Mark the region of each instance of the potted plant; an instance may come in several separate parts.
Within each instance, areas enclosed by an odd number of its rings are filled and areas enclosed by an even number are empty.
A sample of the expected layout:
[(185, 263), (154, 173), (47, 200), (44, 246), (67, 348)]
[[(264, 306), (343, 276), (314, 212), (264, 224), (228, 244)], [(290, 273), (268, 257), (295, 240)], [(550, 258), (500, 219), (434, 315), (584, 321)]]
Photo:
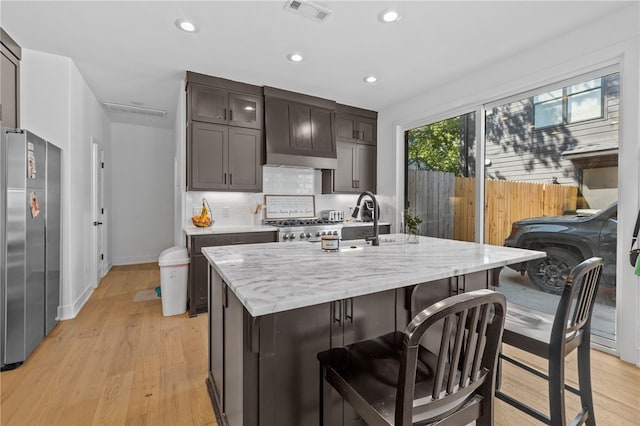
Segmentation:
[(412, 215), (405, 211), (404, 215), (405, 225), (407, 230), (409, 234), (408, 238), (408, 242), (414, 243), (418, 243), (419, 241), (417, 237), (418, 235), (418, 226), (423, 222), (420, 218)]

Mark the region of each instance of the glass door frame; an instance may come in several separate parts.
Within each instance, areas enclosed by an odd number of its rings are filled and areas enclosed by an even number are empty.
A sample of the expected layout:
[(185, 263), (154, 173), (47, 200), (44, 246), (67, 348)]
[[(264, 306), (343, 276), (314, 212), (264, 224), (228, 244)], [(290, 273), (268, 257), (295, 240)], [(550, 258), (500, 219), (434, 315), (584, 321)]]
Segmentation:
[[(481, 119), (476, 119), (476, 130), (479, 137), (477, 155), (483, 165), (485, 160), (485, 145), (486, 141), (485, 114), (494, 108), (534, 96), (543, 92), (547, 92), (614, 73), (621, 73), (620, 67), (616, 64), (596, 69), (545, 85), (485, 103), (479, 107)], [(477, 182), (482, 188), (476, 188), (477, 193), (476, 202), (476, 217), (482, 216), (482, 223), (476, 223), (476, 230), (481, 229), (476, 235), (477, 242), (484, 243), (484, 195), (485, 167), (479, 167), (476, 173), (478, 177)], [(592, 346), (607, 353), (618, 354), (617, 346), (618, 342), (619, 318), (619, 306), (616, 306), (615, 323), (616, 341), (592, 334), (591, 338)], [(621, 262), (620, 257), (624, 257), (625, 252), (617, 251), (616, 269), (618, 270)], [(619, 241), (623, 238), (621, 234), (622, 228), (618, 226), (617, 236)], [(618, 286), (616, 282), (617, 300), (624, 300), (619, 297)], [(621, 131), (619, 131), (618, 140), (620, 146)], [(618, 175), (621, 181), (620, 175), (621, 171), (619, 166)], [(622, 74), (619, 81), (622, 88)], [(618, 198), (620, 201), (620, 192), (618, 188)], [(619, 276), (617, 273), (617, 281)]]
[[(477, 163), (475, 172), (476, 184), (475, 239), (476, 243), (484, 243), (485, 199), (484, 181), (486, 176), (484, 164), (485, 156), (485, 112), (494, 106), (507, 103), (511, 100), (516, 100), (551, 88), (556, 89), (583, 81), (616, 72), (620, 73), (620, 107), (624, 108), (623, 94), (624, 82), (624, 69), (619, 60), (612, 60), (594, 67), (590, 71), (570, 74), (565, 78), (554, 78), (552, 83), (531, 84), (522, 90), (512, 90), (507, 94), (488, 98), (483, 103), (466, 105), (424, 118), (402, 123), (394, 124), (398, 151), (402, 153), (403, 168), (401, 168), (403, 188), (403, 201), (401, 205), (406, 209), (407, 197), (407, 162), (408, 158), (406, 132), (411, 129), (440, 121), (452, 117), (475, 112), (476, 154)], [(596, 336), (592, 336), (592, 346), (606, 352), (620, 356), (619, 348), (623, 339), (636, 338), (638, 328), (632, 324), (623, 327), (621, 321), (622, 309), (627, 313), (623, 315), (627, 320), (637, 313), (638, 306), (629, 300), (625, 301), (625, 294), (618, 285), (615, 293), (619, 302), (616, 308), (616, 342)], [(624, 275), (620, 273), (626, 260), (627, 247), (622, 228), (619, 221), (618, 232), (617, 261), (616, 270), (619, 283)], [(619, 182), (623, 183), (624, 164), (624, 131), (621, 125), (619, 132), (619, 168), (618, 172)], [(628, 209), (625, 202), (632, 203), (633, 199), (627, 201), (619, 186), (619, 211)], [(624, 224), (635, 219), (625, 217)], [(402, 210), (396, 214), (397, 219), (402, 217)], [(621, 121), (624, 114), (621, 110)]]

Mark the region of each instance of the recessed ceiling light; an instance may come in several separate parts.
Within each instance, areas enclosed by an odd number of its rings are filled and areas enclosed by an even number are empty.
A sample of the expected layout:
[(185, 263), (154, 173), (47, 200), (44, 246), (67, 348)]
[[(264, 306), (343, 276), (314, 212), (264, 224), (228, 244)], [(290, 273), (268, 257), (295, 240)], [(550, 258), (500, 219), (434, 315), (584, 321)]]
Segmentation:
[(287, 57), (290, 61), (295, 62), (301, 62), (303, 59), (302, 55), (298, 53), (292, 53), (288, 55), (287, 56)]
[(400, 21), (401, 17), (397, 11), (392, 9), (386, 9), (379, 14), (379, 20), (383, 22), (384, 23), (390, 23)]
[(198, 31), (198, 28), (191, 22), (185, 19), (178, 19), (175, 21), (175, 25), (181, 30), (187, 32), (193, 33)]
[(364, 77), (364, 82), (371, 84), (376, 82), (377, 80), (377, 78), (375, 76), (372, 75)]

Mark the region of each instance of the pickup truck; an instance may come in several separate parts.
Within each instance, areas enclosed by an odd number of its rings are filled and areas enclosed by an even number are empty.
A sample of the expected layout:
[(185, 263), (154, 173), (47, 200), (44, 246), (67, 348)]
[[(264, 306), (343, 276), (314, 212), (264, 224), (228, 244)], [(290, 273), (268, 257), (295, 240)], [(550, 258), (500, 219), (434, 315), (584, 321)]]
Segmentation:
[(572, 268), (583, 260), (593, 256), (603, 257), (604, 265), (601, 285), (614, 287), (616, 279), (617, 203), (614, 203), (594, 213), (579, 214), (550, 217), (542, 217), (522, 219), (513, 223), (511, 233), (505, 241), (505, 246), (545, 251), (548, 257), (509, 266), (515, 270), (527, 274), (531, 282), (543, 291), (554, 294), (561, 293), (568, 275)]

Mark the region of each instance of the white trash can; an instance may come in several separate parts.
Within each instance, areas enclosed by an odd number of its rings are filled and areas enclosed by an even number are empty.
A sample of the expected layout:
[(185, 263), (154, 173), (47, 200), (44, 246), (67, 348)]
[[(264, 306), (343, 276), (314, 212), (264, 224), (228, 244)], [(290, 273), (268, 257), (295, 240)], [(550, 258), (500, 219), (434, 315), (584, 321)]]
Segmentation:
[(169, 316), (181, 314), (186, 312), (188, 271), (190, 260), (188, 255), (187, 248), (177, 246), (164, 250), (159, 257), (162, 307), (164, 316)]

